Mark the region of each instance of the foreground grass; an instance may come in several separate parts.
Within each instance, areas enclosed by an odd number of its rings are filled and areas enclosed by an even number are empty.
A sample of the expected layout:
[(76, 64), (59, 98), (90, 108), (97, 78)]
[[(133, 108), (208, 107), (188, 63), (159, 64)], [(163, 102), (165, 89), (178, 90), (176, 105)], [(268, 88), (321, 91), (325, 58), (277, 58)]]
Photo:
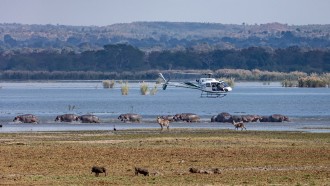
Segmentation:
[[(189, 130), (179, 129), (160, 133), (158, 130), (132, 130), (112, 132), (93, 131), (85, 132), (27, 133), (20, 133), (0, 134), (0, 176), (1, 184), (28, 185), (142, 185), (148, 184), (165, 185), (269, 185), (277, 184), (290, 185), (330, 185), (330, 134), (316, 134), (292, 132), (265, 132), (217, 130)], [(162, 176), (134, 176), (134, 166), (142, 167), (161, 172)], [(217, 168), (221, 169), (221, 174), (192, 174), (188, 171), (191, 166), (204, 169)], [(105, 166), (109, 172), (108, 176), (102, 176), (96, 177), (89, 172), (93, 165)]]

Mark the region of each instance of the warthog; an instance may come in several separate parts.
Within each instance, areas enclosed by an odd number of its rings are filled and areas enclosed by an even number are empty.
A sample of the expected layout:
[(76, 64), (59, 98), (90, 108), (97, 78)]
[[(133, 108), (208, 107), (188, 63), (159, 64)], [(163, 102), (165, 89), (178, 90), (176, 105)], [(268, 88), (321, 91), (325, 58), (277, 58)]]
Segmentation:
[(167, 127), (168, 131), (169, 129), (169, 122), (170, 124), (169, 120), (165, 119), (160, 118), (162, 117), (157, 117), (157, 121), (160, 126), (161, 126), (161, 130), (163, 130), (163, 127)]
[(97, 116), (88, 114), (89, 115), (85, 115), (79, 116), (77, 117), (77, 121), (81, 121), (83, 123), (100, 123), (100, 121), (98, 117)]
[(240, 129), (241, 127), (241, 130), (245, 129), (246, 130), (245, 126), (243, 121), (237, 122), (236, 123), (233, 119), (232, 123), (235, 127), (237, 131), (239, 127)]
[(13, 121), (14, 122), (30, 123), (39, 123), (39, 119), (34, 115), (30, 114), (26, 114), (24, 115), (20, 115), (15, 117)]
[(104, 173), (106, 177), (107, 175), (107, 171), (105, 167), (103, 167), (93, 166), (91, 172), (92, 173), (90, 174), (95, 173), (95, 176), (99, 176), (100, 173)]
[(145, 176), (149, 176), (150, 175), (148, 170), (144, 168), (135, 167), (135, 175), (138, 176), (138, 174), (141, 174)]
[(55, 121), (65, 122), (69, 122), (76, 121), (78, 120), (78, 116), (74, 114), (66, 114), (62, 115), (58, 115), (55, 119)]
[(133, 122), (140, 122), (142, 117), (140, 116), (142, 115), (132, 113), (128, 113), (126, 114), (122, 114), (117, 118), (120, 120), (124, 122), (128, 122), (126, 121)]

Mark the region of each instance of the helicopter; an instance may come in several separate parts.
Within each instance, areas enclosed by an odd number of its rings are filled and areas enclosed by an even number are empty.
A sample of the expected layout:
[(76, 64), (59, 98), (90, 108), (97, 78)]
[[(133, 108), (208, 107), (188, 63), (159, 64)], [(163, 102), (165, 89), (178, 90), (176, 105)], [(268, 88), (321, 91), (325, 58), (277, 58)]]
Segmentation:
[(189, 82), (191, 81), (185, 82), (170, 82), (169, 83), (170, 79), (166, 80), (162, 73), (158, 73), (159, 76), (164, 82), (162, 86), (163, 90), (166, 90), (167, 86), (181, 87), (184, 88), (196, 89), (201, 91), (201, 97), (204, 98), (221, 98), (227, 95), (230, 91), (231, 93), (232, 89), (227, 83), (223, 81), (219, 81), (214, 78), (211, 77), (213, 73), (207, 73), (202, 75), (206, 75), (208, 77), (201, 77), (200, 79), (196, 79), (196, 82)]

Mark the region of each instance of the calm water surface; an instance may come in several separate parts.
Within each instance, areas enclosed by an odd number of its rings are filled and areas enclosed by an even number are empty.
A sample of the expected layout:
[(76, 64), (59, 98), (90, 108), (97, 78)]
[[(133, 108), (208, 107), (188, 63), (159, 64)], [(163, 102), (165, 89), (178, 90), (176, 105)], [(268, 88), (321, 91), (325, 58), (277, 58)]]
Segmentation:
[[(330, 132), (330, 88), (282, 88), (278, 82), (267, 85), (260, 83), (237, 83), (232, 92), (223, 98), (200, 98), (200, 91), (178, 88), (168, 88), (165, 92), (159, 87), (156, 95), (141, 96), (138, 83), (130, 83), (129, 96), (121, 96), (119, 83), (114, 89), (103, 89), (101, 82), (93, 81), (89, 82), (42, 82), (8, 83), (0, 83), (0, 121), (4, 127), (0, 129), (0, 132), (21, 131), (54, 131), (77, 130), (107, 130), (116, 124), (116, 128), (128, 129), (133, 128), (155, 128), (159, 126), (154, 122), (155, 116), (188, 112), (199, 114), (202, 118), (203, 122), (196, 124), (173, 123), (172, 126), (177, 128), (184, 127), (211, 128), (232, 128), (231, 124), (210, 123), (209, 121), (212, 116), (222, 112), (228, 112), (232, 114), (248, 114), (269, 115), (277, 113), (286, 115), (293, 119), (290, 123), (251, 123), (247, 124), (250, 130), (298, 130), (312, 132)], [(79, 115), (88, 113), (92, 113), (100, 117), (103, 124), (94, 125), (73, 123), (55, 123), (54, 120), (57, 115), (65, 113), (74, 113)], [(131, 112), (142, 114), (145, 121), (141, 124), (120, 124), (116, 118), (121, 114)], [(37, 125), (17, 124), (11, 122), (16, 115), (27, 113), (36, 114), (40, 119), (42, 123)], [(75, 109), (69, 111), (69, 105), (74, 105)], [(149, 83), (149, 87), (153, 87), (154, 83)]]

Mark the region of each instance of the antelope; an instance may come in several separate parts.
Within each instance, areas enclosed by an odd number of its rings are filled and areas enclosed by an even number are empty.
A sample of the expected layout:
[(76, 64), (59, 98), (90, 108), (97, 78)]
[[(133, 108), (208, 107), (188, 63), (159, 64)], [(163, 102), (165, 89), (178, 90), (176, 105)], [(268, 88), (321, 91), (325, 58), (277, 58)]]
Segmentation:
[(157, 119), (158, 124), (161, 126), (161, 130), (163, 130), (163, 127), (167, 127), (168, 130), (169, 128), (169, 120), (165, 119), (162, 118), (158, 116)]
[(233, 119), (232, 123), (235, 127), (237, 131), (239, 127), (240, 129), (241, 127), (241, 130), (245, 129), (246, 131), (246, 128), (243, 121), (237, 122), (236, 123)]

